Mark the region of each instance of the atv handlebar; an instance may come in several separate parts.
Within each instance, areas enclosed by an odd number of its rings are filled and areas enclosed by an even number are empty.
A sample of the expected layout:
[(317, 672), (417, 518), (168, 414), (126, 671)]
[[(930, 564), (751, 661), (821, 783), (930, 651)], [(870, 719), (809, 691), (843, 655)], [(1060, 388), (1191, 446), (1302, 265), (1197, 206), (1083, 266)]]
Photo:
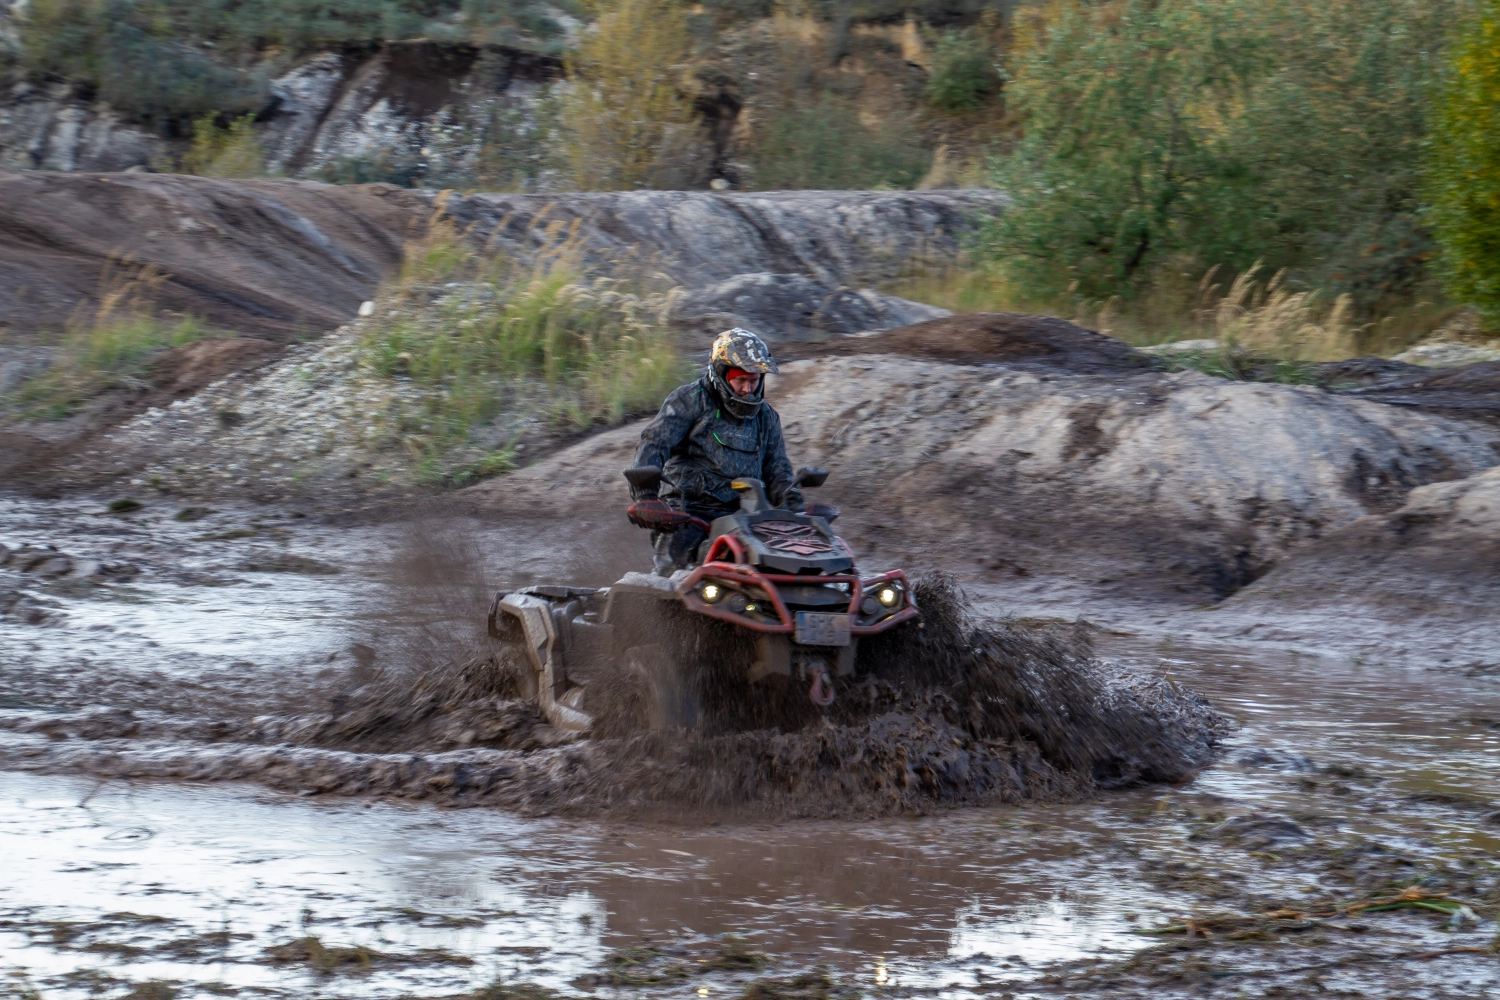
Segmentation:
[[(773, 508), (765, 493), (764, 484), (759, 479), (744, 478), (731, 481), (731, 487), (741, 495), (741, 509), (749, 513), (756, 513)], [(652, 499), (663, 481), (668, 482), (661, 468), (653, 466), (637, 466), (624, 470), (623, 474), (629, 483), (634, 494), (647, 494)], [(823, 485), (829, 474), (829, 470), (817, 467), (801, 467), (795, 473), (794, 484), (799, 487), (816, 488)], [(814, 516), (824, 516), (830, 521), (838, 516), (837, 508), (820, 504)], [(686, 522), (707, 532), (710, 528), (709, 522), (695, 516), (689, 516)], [(676, 530), (682, 524), (664, 525), (647, 525), (637, 521), (640, 525), (668, 531)]]
[(654, 492), (659, 486), (663, 478), (663, 471), (660, 467), (648, 466), (639, 466), (624, 470), (624, 476), (634, 491), (641, 492)]

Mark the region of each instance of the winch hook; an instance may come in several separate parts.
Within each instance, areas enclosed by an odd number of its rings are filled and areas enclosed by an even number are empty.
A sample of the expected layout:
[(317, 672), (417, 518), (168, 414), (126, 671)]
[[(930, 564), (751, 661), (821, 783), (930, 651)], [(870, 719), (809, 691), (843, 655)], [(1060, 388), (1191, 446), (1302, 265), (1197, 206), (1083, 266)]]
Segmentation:
[(813, 681), (808, 693), (811, 702), (820, 707), (826, 707), (832, 704), (835, 699), (835, 690), (827, 672), (826, 666), (820, 664), (813, 669)]

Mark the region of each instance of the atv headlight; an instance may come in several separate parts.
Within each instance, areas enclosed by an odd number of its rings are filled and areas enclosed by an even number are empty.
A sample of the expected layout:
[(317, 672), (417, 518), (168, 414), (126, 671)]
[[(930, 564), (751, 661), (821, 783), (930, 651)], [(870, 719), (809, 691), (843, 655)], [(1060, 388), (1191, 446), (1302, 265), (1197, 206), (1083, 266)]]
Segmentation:
[(893, 607), (899, 602), (901, 594), (897, 588), (888, 585), (882, 587), (878, 590), (876, 595), (881, 605), (887, 608)]
[(706, 603), (713, 604), (720, 600), (724, 592), (721, 586), (713, 582), (709, 582), (702, 585), (699, 591), (700, 596)]

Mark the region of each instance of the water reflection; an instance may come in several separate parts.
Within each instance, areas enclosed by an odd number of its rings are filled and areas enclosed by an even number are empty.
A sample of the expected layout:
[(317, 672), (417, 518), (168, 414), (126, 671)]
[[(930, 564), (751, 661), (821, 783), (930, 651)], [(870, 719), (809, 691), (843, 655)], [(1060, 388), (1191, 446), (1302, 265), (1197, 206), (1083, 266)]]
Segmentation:
[[(146, 786), (97, 788), (88, 780), (12, 773), (0, 775), (0, 852), (11, 861), (0, 881), (10, 961), (37, 976), (83, 968), (248, 985), (307, 978), (297, 970), (266, 971), (264, 949), (304, 935), (390, 954), (436, 949), (476, 963), (372, 972), (359, 989), (377, 995), (389, 986), (458, 989), (502, 975), (558, 986), (599, 967), (610, 950), (646, 940), (662, 942), (733, 933), (757, 950), (852, 969), (873, 967), (877, 983), (892, 977), (886, 956), (902, 958), (900, 980), (908, 986), (932, 977), (916, 959), (1004, 960), (1014, 954), (1034, 963), (1132, 945), (1107, 894), (1054, 898), (1039, 873), (1072, 866), (1054, 850), (1023, 852), (1018, 844), (993, 844), (994, 815), (972, 814), (961, 822), (823, 823), (719, 831), (525, 821), (485, 811), (443, 813), (385, 803), (314, 805), (223, 787)], [(233, 929), (209, 964), (153, 961), (170, 941)], [(72, 922), (79, 948), (116, 949), (85, 954), (18, 933), (51, 921)]]

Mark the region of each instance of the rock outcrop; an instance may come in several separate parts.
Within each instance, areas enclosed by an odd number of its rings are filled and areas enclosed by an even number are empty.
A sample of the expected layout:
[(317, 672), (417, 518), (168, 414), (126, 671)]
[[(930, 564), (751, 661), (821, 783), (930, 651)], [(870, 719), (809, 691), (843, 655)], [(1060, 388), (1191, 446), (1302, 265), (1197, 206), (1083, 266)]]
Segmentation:
[[(330, 168), (439, 177), (473, 170), (481, 142), (518, 151), (549, 139), (532, 134), (537, 102), (562, 72), (557, 57), (519, 49), (436, 43), (422, 39), (390, 42), (368, 50), (315, 53), (267, 85), (257, 114), (257, 134), (268, 174), (313, 175)], [(106, 103), (91, 99), (69, 82), (43, 85), (22, 81), (0, 96), (0, 168), (80, 171), (165, 170), (187, 147), (186, 137), (169, 138), (161, 129), (133, 121)], [(509, 140), (486, 126), (499, 114), (511, 127)], [(6, 4), (0, 4), (0, 51), (6, 47)]]
[(1379, 612), (1378, 617), (1386, 621), (1439, 623), (1457, 639), (1466, 625), (1478, 624), (1492, 649), (1497, 609), (1500, 605), (1500, 470), (1499, 466), (1461, 480), (1431, 484), (1412, 489), (1398, 508), (1356, 519), (1289, 557), (1255, 584), (1234, 597), (1232, 607), (1250, 612), (1258, 608), (1295, 609), (1356, 608)]
[[(0, 324), (16, 332), (55, 328), (97, 294), (105, 263), (123, 254), (168, 274), (158, 302), (165, 309), (199, 315), (218, 328), (285, 341), (331, 329), (349, 320), (399, 264), (405, 239), (423, 231), (436, 209), (438, 193), (383, 185), (336, 186), (292, 181), (231, 181), (172, 175), (0, 171)], [(647, 191), (572, 195), (473, 195), (442, 198), (442, 209), (473, 237), (501, 251), (527, 252), (558, 237), (550, 224), (571, 232), (593, 262), (603, 268), (650, 267), (686, 288), (684, 325), (698, 329), (717, 311), (759, 323), (773, 336), (805, 337), (897, 326), (931, 313), (931, 308), (853, 289), (894, 272), (915, 258), (940, 259), (955, 252), (959, 233), (997, 203), (994, 192), (804, 192), (753, 194)]]
[[(1500, 464), (1500, 428), (1490, 423), (1349, 398), (1313, 387), (1235, 382), (1189, 372), (1165, 373), (1123, 344), (1055, 320), (997, 316), (965, 316), (818, 346), (828, 356), (791, 363), (771, 388), (795, 462), (829, 466), (835, 473), (820, 495), (846, 510), (838, 528), (877, 564), (936, 565), (974, 576), (1061, 575), (1130, 592), (1170, 587), (1204, 598), (1224, 597), (1299, 549), (1371, 515), (1396, 514), (1420, 490), (1460, 490), (1459, 482)], [(638, 428), (624, 428), (582, 443), (531, 468), (468, 490), (476, 505), (506, 514), (572, 502), (580, 512), (626, 501), (619, 470), (629, 464)], [(987, 361), (977, 351), (987, 338), (996, 353)]]
[(547, 196), (484, 194), (444, 198), (443, 211), (476, 238), (494, 246), (527, 249), (571, 234), (597, 266), (624, 271), (647, 270), (666, 274), (687, 292), (677, 315), (690, 329), (711, 330), (738, 317), (756, 323), (771, 339), (806, 339), (895, 327), (932, 316), (934, 308), (857, 289), (894, 276), (917, 260), (952, 259), (962, 234), (1002, 204), (1002, 195), (991, 190), (950, 191), (713, 193), (648, 191)]
[(349, 320), (382, 280), (399, 266), (405, 240), (430, 214), (430, 194), (383, 186), (342, 187), (278, 181), (228, 181), (172, 175), (63, 173), (46, 171), (4, 171), (0, 173), (0, 325), (16, 333), (60, 328), (76, 311), (97, 299), (107, 265), (124, 257), (138, 265), (152, 265), (169, 276), (156, 292), (156, 304), (166, 311), (195, 314), (217, 328), (286, 341), (331, 329)]

